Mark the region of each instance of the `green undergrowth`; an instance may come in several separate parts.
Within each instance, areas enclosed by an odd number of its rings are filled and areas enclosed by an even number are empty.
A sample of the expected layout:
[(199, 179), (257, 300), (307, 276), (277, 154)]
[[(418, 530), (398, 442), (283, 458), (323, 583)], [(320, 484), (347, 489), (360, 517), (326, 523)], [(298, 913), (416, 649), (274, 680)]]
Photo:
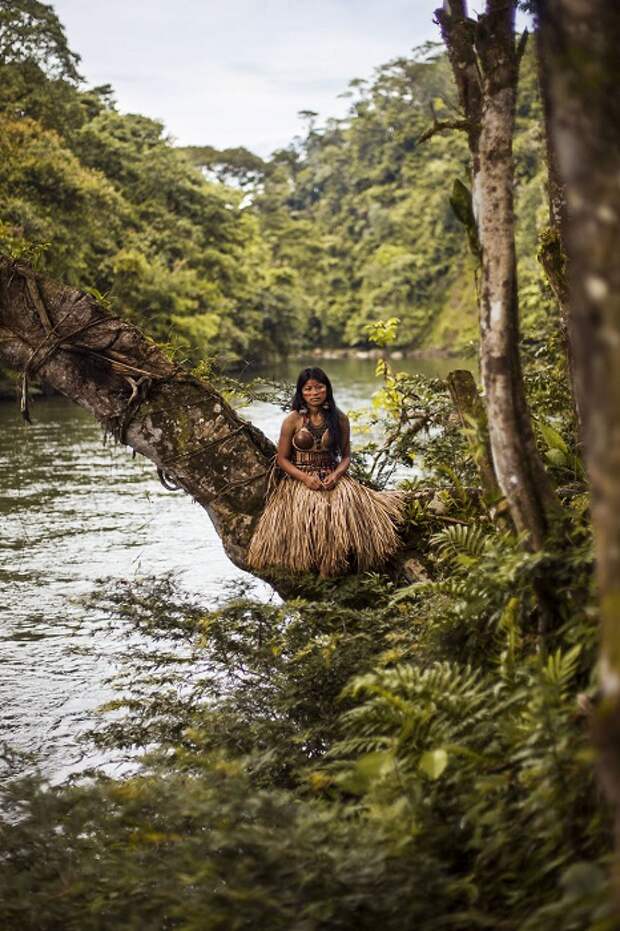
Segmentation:
[[(128, 630), (128, 650), (115, 682), (119, 697), (101, 712), (101, 726), (89, 737), (102, 748), (143, 753), (140, 771), (118, 780), (96, 775), (56, 788), (31, 778), (5, 785), (3, 804), (0, 925), (20, 929), (182, 928), (187, 929), (426, 929), (612, 929), (607, 903), (608, 818), (596, 786), (587, 725), (595, 697), (595, 621), (589, 609), (590, 542), (578, 514), (572, 522), (573, 560), (564, 570), (574, 600), (564, 599), (563, 618), (546, 650), (537, 633), (534, 584), (543, 566), (554, 567), (556, 554), (528, 555), (513, 535), (479, 519), (444, 525), (426, 504), (418, 505), (417, 528), (428, 544), (424, 579), (404, 587), (377, 573), (333, 583), (307, 579), (304, 597), (264, 603), (240, 588), (213, 611), (178, 589), (172, 578), (101, 587), (96, 602)], [(455, 490), (447, 516), (457, 514)]]
[[(387, 442), (369, 441), (354, 462), (358, 478), (381, 487), (397, 466), (419, 464), (419, 477), (404, 484), (409, 492), (408, 522), (402, 533), (410, 562), (375, 573), (328, 581), (311, 576), (275, 580), (286, 599), (259, 600), (243, 585), (229, 591), (216, 609), (183, 592), (172, 577), (131, 584), (102, 583), (92, 600), (127, 637), (127, 649), (114, 681), (117, 698), (101, 711), (100, 724), (86, 739), (113, 757), (125, 752), (133, 767), (115, 779), (93, 771), (58, 787), (33, 777), (5, 780), (0, 835), (0, 927), (30, 931), (129, 929), (320, 931), (326, 929), (558, 931), (613, 931), (608, 882), (611, 819), (599, 791), (589, 733), (597, 702), (597, 620), (592, 589), (592, 550), (587, 496), (561, 362), (550, 341), (527, 347), (526, 374), (541, 449), (563, 508), (545, 551), (533, 554), (510, 529), (502, 502), (485, 501), (477, 488), (475, 426), (461, 427), (444, 382), (394, 372), (381, 363), (380, 403), (367, 418), (380, 418)], [(541, 585), (548, 596), (540, 608)]]

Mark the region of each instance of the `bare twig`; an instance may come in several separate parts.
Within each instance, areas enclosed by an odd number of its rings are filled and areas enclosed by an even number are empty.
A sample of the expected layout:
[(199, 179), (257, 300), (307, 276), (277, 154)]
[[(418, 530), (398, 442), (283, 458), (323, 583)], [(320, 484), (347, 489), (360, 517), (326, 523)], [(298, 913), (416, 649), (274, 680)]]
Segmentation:
[(469, 123), (465, 118), (459, 120), (445, 121), (435, 120), (432, 126), (423, 133), (418, 140), (418, 144), (424, 143), (438, 133), (449, 131), (468, 131), (469, 127)]

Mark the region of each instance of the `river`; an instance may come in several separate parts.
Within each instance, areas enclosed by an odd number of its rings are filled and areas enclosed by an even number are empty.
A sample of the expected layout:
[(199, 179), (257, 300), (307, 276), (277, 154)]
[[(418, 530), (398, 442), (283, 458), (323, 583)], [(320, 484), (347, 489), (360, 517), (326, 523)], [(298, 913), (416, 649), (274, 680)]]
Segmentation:
[[(113, 697), (108, 680), (126, 646), (124, 622), (111, 623), (110, 615), (87, 599), (101, 579), (130, 581), (174, 572), (183, 588), (198, 593), (207, 606), (218, 604), (225, 583), (249, 577), (230, 563), (205, 512), (182, 494), (163, 489), (151, 464), (122, 447), (103, 443), (102, 430), (85, 412), (61, 398), (51, 398), (32, 405), (33, 426), (23, 426), (15, 404), (0, 403), (0, 632), (2, 639), (0, 690), (1, 741), (20, 753), (30, 754), (30, 763), (55, 782), (93, 765), (115, 765), (79, 742), (80, 734), (94, 725), (96, 707)], [(324, 363), (334, 383), (336, 399), (345, 411), (366, 406), (378, 385), (371, 360), (342, 359)], [(257, 402), (241, 411), (275, 442), (284, 413), (274, 405)], [(472, 367), (471, 360), (406, 360), (397, 363), (397, 368), (441, 377), (455, 367)], [(300, 364), (291, 362), (270, 370), (269, 377), (293, 381)], [(255, 582), (257, 597), (271, 597), (266, 584)]]

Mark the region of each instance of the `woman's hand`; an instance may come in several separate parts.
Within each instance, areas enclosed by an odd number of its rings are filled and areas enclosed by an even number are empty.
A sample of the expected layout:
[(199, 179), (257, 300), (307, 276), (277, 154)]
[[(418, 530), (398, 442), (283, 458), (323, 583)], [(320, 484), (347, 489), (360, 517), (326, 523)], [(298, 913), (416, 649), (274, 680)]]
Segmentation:
[(304, 476), (303, 482), (309, 489), (318, 491), (324, 489), (324, 485), (316, 474), (309, 473)]
[(332, 490), (336, 485), (340, 477), (340, 475), (334, 471), (327, 474), (323, 480), (322, 485), (325, 490)]

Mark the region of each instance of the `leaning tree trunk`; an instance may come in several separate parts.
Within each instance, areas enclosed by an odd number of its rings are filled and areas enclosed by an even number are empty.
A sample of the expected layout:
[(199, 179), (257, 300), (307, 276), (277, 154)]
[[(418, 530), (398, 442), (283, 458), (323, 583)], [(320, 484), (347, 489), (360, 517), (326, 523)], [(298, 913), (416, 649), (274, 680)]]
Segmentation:
[(166, 486), (182, 488), (206, 509), (223, 543), (227, 555), (239, 567), (246, 568), (246, 551), (257, 519), (262, 510), (270, 461), (275, 451), (273, 445), (259, 430), (241, 418), (211, 386), (182, 372), (138, 329), (103, 311), (92, 297), (35, 275), (30, 269), (0, 258), (0, 357), (10, 366), (22, 372), (22, 409), (27, 418), (27, 379), (35, 374), (90, 413), (119, 439), (155, 463)]
[(519, 65), (524, 46), (516, 46), (514, 27), (514, 3), (506, 0), (487, 0), (486, 12), (475, 21), (468, 18), (465, 0), (446, 0), (436, 14), (449, 55), (466, 120), (472, 163), (472, 188), (474, 213), (478, 229), (482, 269), (480, 295), (481, 369), (487, 407), (491, 447), (496, 475), (517, 530), (526, 532), (531, 546), (536, 549), (542, 548), (553, 516), (557, 511), (557, 502), (540, 458), (525, 397), (519, 351), (519, 319), (514, 232), (513, 187), (514, 181), (512, 143)]
[(597, 721), (603, 782), (616, 811), (616, 846), (620, 850), (620, 260), (620, 4), (606, 0), (540, 0), (538, 7), (543, 46), (547, 57), (548, 93), (551, 104), (551, 122), (562, 180), (566, 188), (568, 213), (566, 241), (569, 263), (570, 310), (575, 333), (575, 369), (586, 456), (592, 491), (592, 511), (596, 540), (597, 570), (602, 619), (601, 682), (604, 699)]
[[(286, 578), (281, 572), (259, 572), (247, 567), (247, 551), (257, 521), (263, 509), (275, 447), (257, 428), (239, 416), (213, 387), (172, 363), (158, 347), (135, 327), (106, 312), (91, 296), (35, 274), (31, 268), (0, 257), (0, 360), (22, 373), (22, 412), (28, 421), (28, 381), (35, 375), (92, 414), (117, 439), (154, 462), (165, 487), (184, 490), (207, 511), (230, 559), (238, 566), (271, 582), (284, 597), (303, 591), (303, 579)], [(411, 556), (416, 543), (405, 538), (402, 549), (386, 568), (392, 575), (413, 581), (420, 577), (419, 565)]]

